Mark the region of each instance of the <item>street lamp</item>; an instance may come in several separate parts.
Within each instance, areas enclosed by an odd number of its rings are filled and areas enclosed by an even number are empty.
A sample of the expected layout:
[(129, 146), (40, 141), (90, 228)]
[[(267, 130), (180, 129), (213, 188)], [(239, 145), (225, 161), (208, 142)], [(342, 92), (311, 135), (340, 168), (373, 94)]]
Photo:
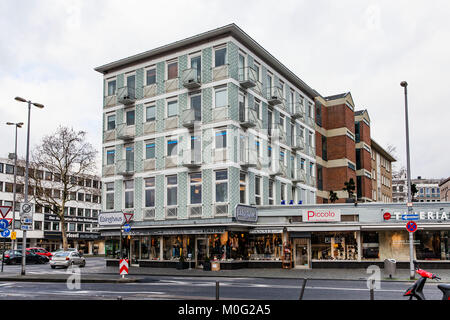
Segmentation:
[[(408, 214), (410, 214), (412, 210), (411, 187), (411, 178), (410, 161), (409, 138), (409, 128), (408, 113), (407, 90), (408, 83), (405, 81), (403, 81), (399, 84), (404, 88), (405, 102), (405, 112), (406, 134), (406, 142), (407, 164), (407, 182), (408, 200), (407, 204)], [(414, 249), (413, 244), (414, 238), (412, 232), (409, 232), (409, 238), (410, 260), (410, 279), (415, 279), (414, 256)]]
[[(13, 195), (13, 213), (12, 228), (12, 232), (16, 231), (15, 230), (15, 218), (16, 198), (16, 188), (17, 168), (17, 129), (23, 127), (21, 126), (25, 123), (21, 122), (17, 123), (8, 122), (5, 124), (10, 125), (14, 125), (15, 127), (15, 142), (14, 163), (14, 174)], [(15, 250), (16, 248), (16, 240), (12, 240), (11, 247), (11, 249)]]
[[(31, 106), (32, 104), (40, 109), (44, 108), (44, 105), (38, 103), (34, 103), (29, 100), (19, 97), (15, 97), (15, 101), (24, 102), (28, 104), (28, 116), (27, 135), (26, 158), (25, 174), (24, 197), (24, 203), (28, 203), (28, 177), (29, 157), (29, 151), (30, 129), (30, 120)], [(27, 231), (23, 229), (23, 235), (22, 256), (22, 260), (21, 275), (25, 275), (26, 257), (26, 235)]]

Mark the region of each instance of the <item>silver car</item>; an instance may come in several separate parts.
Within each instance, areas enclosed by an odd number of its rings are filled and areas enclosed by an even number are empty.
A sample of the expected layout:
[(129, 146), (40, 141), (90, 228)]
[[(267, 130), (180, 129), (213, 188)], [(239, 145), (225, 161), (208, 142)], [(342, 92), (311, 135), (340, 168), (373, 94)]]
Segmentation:
[(74, 251), (59, 251), (61, 252), (56, 252), (55, 254), (50, 261), (50, 265), (52, 269), (55, 269), (57, 265), (58, 266), (68, 268), (69, 266), (78, 265), (83, 268), (86, 264), (86, 261), (84, 257), (81, 256), (78, 252)]

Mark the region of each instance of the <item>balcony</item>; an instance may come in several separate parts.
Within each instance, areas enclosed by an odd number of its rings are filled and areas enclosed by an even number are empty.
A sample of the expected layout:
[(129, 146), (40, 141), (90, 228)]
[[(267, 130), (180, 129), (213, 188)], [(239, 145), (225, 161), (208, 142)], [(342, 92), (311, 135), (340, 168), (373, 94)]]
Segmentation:
[(273, 129), (271, 130), (273, 137), (274, 138), (280, 140), (278, 141), (284, 144), (287, 144), (287, 138), (286, 133), (284, 127), (279, 124), (276, 124), (275, 129)]
[(148, 121), (143, 124), (143, 128), (144, 134), (148, 134), (156, 132), (156, 121)]
[(258, 156), (256, 150), (252, 148), (247, 147), (240, 151), (240, 165), (247, 168), (252, 167), (256, 167), (258, 163)]
[(239, 121), (242, 127), (248, 128), (253, 127), (255, 127), (258, 123), (258, 119), (256, 111), (254, 109), (247, 107), (240, 107), (239, 110)]
[(132, 176), (134, 173), (134, 161), (122, 159), (123, 160), (118, 160), (116, 164), (116, 174), (119, 175), (128, 176)]
[(300, 136), (295, 136), (293, 140), (293, 145), (291, 146), (292, 150), (296, 151), (297, 150), (304, 150), (305, 148), (305, 143), (302, 137)]
[(308, 147), (308, 153), (310, 156), (315, 157), (316, 155), (315, 147), (314, 147), (310, 145)]
[(106, 96), (104, 99), (104, 103), (105, 107), (109, 107), (114, 106), (117, 104), (117, 96), (115, 95), (109, 95), (111, 96)]
[(133, 140), (135, 136), (135, 126), (133, 125), (128, 126), (126, 123), (121, 123), (123, 124), (118, 124), (116, 128), (116, 135), (117, 139), (124, 140), (124, 141)]
[(169, 79), (164, 81), (165, 88), (165, 92), (172, 92), (178, 90), (178, 85), (179, 87), (178, 81), (179, 83), (178, 78), (173, 78), (175, 79)]
[(157, 87), (156, 83), (155, 83), (143, 87), (143, 92), (144, 98), (152, 97), (157, 95)]
[(309, 116), (307, 116), (306, 119), (306, 124), (311, 127), (314, 128), (315, 123), (313, 118)]
[(195, 169), (200, 167), (202, 163), (202, 153), (200, 148), (195, 148), (197, 149), (183, 149), (182, 154), (181, 164), (186, 167), (191, 169)]
[(227, 148), (221, 148), (219, 149), (213, 149), (211, 150), (212, 160), (214, 162), (224, 162), (228, 161), (228, 152)]
[(266, 97), (268, 101), (269, 105), (274, 106), (282, 103), (284, 99), (283, 97), (282, 90), (280, 87), (270, 87), (272, 88), (268, 88), (266, 93)]
[(308, 179), (307, 183), (312, 187), (317, 187), (316, 177), (314, 176), (309, 176)]
[(182, 123), (183, 126), (189, 129), (191, 129), (195, 126), (195, 122), (200, 122), (200, 118), (198, 114), (196, 115), (195, 109), (186, 109), (182, 111), (181, 119)]
[(189, 68), (191, 69), (187, 69), (182, 72), (182, 78), (181, 76), (183, 86), (188, 89), (195, 89), (200, 87), (201, 85), (201, 73), (198, 69), (194, 68)]
[(111, 129), (113, 130), (105, 131), (104, 134), (104, 142), (113, 141), (116, 139), (116, 133), (115, 129)]
[(291, 113), (292, 118), (296, 119), (299, 118), (303, 118), (305, 113), (304, 106), (302, 102), (295, 102), (293, 108), (293, 109)]
[(307, 181), (306, 173), (305, 171), (301, 169), (298, 169), (297, 168), (295, 177), (292, 179), (293, 183), (306, 183)]
[(270, 175), (273, 176), (287, 176), (287, 167), (283, 162), (279, 161), (274, 163), (273, 170)]
[(115, 172), (114, 168), (115, 168), (114, 164), (110, 164), (112, 165), (107, 165), (103, 166), (103, 176), (113, 176)]
[(227, 105), (228, 106), (217, 107), (212, 109), (212, 114), (214, 123), (215, 121), (228, 120), (229, 118), (229, 106)]
[(121, 104), (127, 105), (131, 105), (132, 104), (136, 101), (135, 88), (124, 86), (126, 87), (119, 88), (117, 91), (117, 102)]
[(212, 69), (212, 75), (213, 81), (216, 81), (228, 78), (229, 77), (228, 72), (228, 64), (224, 64), (224, 65), (210, 68)]
[(154, 171), (156, 168), (156, 159), (152, 158), (154, 159), (143, 159), (143, 170), (146, 171)]
[(256, 86), (257, 76), (256, 71), (251, 67), (245, 67), (239, 69), (238, 78), (239, 82), (242, 87), (246, 89), (251, 88)]

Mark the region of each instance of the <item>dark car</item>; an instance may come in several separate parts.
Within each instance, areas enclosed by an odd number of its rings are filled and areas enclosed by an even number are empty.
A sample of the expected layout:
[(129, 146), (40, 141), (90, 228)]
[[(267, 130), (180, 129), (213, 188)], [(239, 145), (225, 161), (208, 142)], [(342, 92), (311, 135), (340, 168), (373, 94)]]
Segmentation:
[[(9, 264), (21, 264), (22, 262), (22, 252), (18, 250), (9, 250), (5, 251), (3, 259), (4, 259), (4, 263)], [(27, 250), (26, 253), (26, 263), (29, 264), (43, 264), (48, 263), (49, 259), (45, 256), (38, 255), (32, 252)]]

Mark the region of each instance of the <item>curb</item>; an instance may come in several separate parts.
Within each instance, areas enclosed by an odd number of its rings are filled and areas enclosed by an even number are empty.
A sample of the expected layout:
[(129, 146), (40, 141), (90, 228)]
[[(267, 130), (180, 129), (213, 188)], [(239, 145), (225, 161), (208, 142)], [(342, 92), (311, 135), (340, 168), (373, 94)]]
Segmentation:
[[(15, 278), (11, 277), (6, 277), (4, 278), (0, 278), (1, 283), (2, 282), (9, 282), (7, 281), (14, 282), (47, 282), (58, 283), (67, 282), (68, 278), (25, 278), (19, 277)], [(83, 283), (118, 283), (116, 284), (123, 283), (135, 283), (140, 281), (137, 279), (132, 278), (120, 279), (83, 279), (81, 276), (80, 282)]]

